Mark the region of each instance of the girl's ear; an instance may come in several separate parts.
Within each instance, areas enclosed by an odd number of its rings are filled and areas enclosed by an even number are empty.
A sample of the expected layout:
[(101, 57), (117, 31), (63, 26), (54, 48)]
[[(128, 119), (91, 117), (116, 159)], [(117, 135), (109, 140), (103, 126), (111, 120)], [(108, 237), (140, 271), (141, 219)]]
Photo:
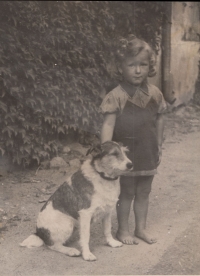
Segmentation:
[(118, 65), (117, 68), (120, 74), (122, 74), (122, 69), (120, 65)]

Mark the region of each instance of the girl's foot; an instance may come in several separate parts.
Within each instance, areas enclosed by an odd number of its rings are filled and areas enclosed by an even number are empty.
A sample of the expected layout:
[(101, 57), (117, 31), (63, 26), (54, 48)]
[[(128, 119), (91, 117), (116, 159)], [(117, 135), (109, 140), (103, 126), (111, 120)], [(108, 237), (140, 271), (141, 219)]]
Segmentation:
[(122, 231), (118, 230), (116, 234), (116, 238), (124, 244), (130, 245), (137, 244), (139, 243), (132, 237), (128, 231)]
[(147, 235), (145, 231), (135, 231), (135, 236), (141, 239), (149, 244), (152, 244), (157, 242), (158, 241), (154, 238), (149, 237), (148, 233)]

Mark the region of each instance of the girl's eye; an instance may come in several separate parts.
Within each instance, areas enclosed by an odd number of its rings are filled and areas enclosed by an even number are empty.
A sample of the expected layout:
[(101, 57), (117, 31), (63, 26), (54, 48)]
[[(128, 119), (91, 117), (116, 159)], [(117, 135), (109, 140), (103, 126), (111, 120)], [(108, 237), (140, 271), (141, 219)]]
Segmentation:
[[(138, 65), (140, 67), (143, 66), (144, 67), (150, 65), (147, 63), (141, 63), (142, 64)], [(138, 66), (136, 65), (132, 63), (132, 64), (127, 65), (130, 67), (133, 67)]]

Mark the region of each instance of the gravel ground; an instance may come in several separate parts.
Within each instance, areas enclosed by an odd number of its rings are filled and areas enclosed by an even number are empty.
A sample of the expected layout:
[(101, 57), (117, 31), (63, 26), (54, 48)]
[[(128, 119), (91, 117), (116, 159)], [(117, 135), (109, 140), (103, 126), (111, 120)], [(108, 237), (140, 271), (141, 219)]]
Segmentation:
[[(159, 275), (200, 275), (200, 216), (199, 212), (200, 206), (200, 172), (199, 168), (200, 162), (200, 108), (193, 105), (182, 107), (167, 115), (162, 161), (154, 181), (150, 201), (147, 227), (150, 233), (158, 239), (157, 244), (149, 245), (140, 240), (138, 245), (124, 245), (123, 247), (114, 249), (106, 246), (101, 227), (101, 223), (92, 226), (91, 233), (91, 249), (98, 258), (96, 262), (86, 262), (80, 257), (72, 258), (50, 250), (44, 246), (39, 248), (29, 249), (19, 247), (19, 243), (35, 231), (35, 224), (38, 212), (46, 200), (75, 168), (69, 166), (66, 172), (52, 169), (44, 170), (16, 170), (0, 178), (0, 276), (23, 275)], [(116, 214), (113, 213), (113, 235), (117, 229)], [(134, 218), (132, 213), (130, 219), (130, 229), (134, 230)], [(76, 233), (71, 243), (78, 247)]]

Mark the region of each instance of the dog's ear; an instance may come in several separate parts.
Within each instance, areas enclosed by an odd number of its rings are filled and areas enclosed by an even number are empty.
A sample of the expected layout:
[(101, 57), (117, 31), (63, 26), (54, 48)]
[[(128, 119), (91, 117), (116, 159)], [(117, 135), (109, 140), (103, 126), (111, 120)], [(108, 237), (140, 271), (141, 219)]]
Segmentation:
[(87, 157), (90, 153), (91, 154), (94, 149), (94, 147), (92, 146), (87, 150), (86, 155)]
[(122, 142), (118, 142), (119, 146), (122, 147), (123, 147), (123, 143)]
[(92, 145), (88, 150), (86, 154), (86, 156), (90, 154), (95, 155), (99, 154), (102, 150), (101, 148), (101, 144), (96, 144), (98, 145)]
[(101, 145), (102, 152), (108, 152), (112, 149), (115, 144), (116, 147), (117, 143), (112, 141), (111, 141), (107, 141), (102, 144)]

